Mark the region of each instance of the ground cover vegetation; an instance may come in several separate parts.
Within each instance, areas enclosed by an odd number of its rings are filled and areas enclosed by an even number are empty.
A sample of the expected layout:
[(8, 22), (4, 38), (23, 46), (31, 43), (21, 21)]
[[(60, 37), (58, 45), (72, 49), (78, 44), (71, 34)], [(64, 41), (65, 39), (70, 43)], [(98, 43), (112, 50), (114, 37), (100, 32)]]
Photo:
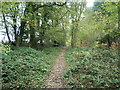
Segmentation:
[(54, 64), (55, 60), (59, 53), (60, 49), (61, 48), (47, 48), (41, 51), (38, 51), (34, 49), (26, 47), (21, 47), (14, 50), (10, 50), (8, 46), (7, 47), (5, 46), (7, 48), (3, 48), (2, 51), (2, 83), (3, 89), (12, 88), (32, 88), (43, 87), (44, 85), (43, 81), (47, 74), (49, 74), (51, 68)]
[(81, 48), (68, 49), (66, 55), (67, 63), (68, 63), (66, 72), (64, 76), (65, 82), (66, 87), (71, 87), (76, 88), (74, 87), (91, 88), (118, 88), (120, 87), (119, 76), (120, 75), (119, 70), (118, 64), (119, 62), (119, 58), (114, 49), (111, 53), (111, 49), (101, 49), (85, 47), (81, 47)]
[[(2, 85), (3, 89), (12, 88), (29, 88), (44, 87), (45, 83), (44, 81), (50, 73), (56, 61), (58, 66), (58, 72), (62, 67), (62, 71), (60, 74), (65, 71), (64, 79), (58, 79), (53, 85), (59, 82), (60, 86), (69, 87), (95, 88), (105, 88), (107, 87), (116, 88), (120, 87), (119, 77), (120, 57), (120, 37), (119, 16), (120, 2), (104, 2), (106, 1), (99, 2), (95, 0), (93, 7), (90, 8), (86, 7), (86, 0), (82, 0), (82, 2), (70, 2), (66, 0), (65, 2), (4, 2), (0, 1), (0, 41), (1, 39), (0, 46), (0, 65), (2, 69), (1, 77)], [(64, 47), (64, 51), (60, 55), (60, 50)], [(57, 59), (56, 60), (57, 56), (61, 56), (63, 57)], [(66, 63), (61, 63), (61, 61), (66, 61)], [(64, 53), (66, 49), (66, 54)], [(61, 65), (57, 63), (60, 62)], [(61, 66), (66, 66), (66, 68)], [(59, 76), (58, 73), (56, 75)], [(64, 60), (59, 60), (60, 59)]]

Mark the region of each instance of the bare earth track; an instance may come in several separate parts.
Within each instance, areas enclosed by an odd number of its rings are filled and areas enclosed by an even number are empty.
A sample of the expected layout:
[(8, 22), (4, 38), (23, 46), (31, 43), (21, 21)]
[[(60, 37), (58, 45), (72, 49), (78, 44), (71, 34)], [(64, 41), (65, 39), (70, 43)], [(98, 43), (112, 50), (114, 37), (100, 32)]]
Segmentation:
[(63, 48), (61, 53), (60, 54), (57, 58), (55, 64), (52, 69), (50, 74), (46, 80), (45, 79), (46, 88), (63, 88), (63, 77), (65, 69), (65, 60), (64, 56), (65, 56), (66, 47), (64, 48)]

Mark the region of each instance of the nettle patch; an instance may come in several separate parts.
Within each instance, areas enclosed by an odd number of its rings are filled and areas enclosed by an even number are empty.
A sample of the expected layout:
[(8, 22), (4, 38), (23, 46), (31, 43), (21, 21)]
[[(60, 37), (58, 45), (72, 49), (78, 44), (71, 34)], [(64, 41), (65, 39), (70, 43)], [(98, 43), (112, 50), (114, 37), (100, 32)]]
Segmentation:
[(118, 63), (119, 59), (115, 52), (111, 52), (110, 50), (94, 49), (87, 48), (83, 47), (79, 48), (77, 48), (70, 50), (67, 51), (66, 57), (68, 65), (68, 69), (65, 74), (64, 76), (66, 87), (77, 87), (94, 88), (98, 87), (100, 88), (105, 87), (109, 87), (116, 88), (120, 87), (119, 76), (120, 75), (119, 72)]
[(8, 52), (10, 53), (4, 54), (2, 56), (2, 85), (3, 89), (6, 88), (32, 88), (45, 86), (43, 84), (43, 80), (45, 76), (49, 71), (49, 70), (52, 66), (54, 61), (59, 53), (60, 48), (46, 48), (45, 50), (41, 51), (37, 51), (31, 48), (27, 48), (23, 47), (24, 48), (19, 48), (16, 50)]

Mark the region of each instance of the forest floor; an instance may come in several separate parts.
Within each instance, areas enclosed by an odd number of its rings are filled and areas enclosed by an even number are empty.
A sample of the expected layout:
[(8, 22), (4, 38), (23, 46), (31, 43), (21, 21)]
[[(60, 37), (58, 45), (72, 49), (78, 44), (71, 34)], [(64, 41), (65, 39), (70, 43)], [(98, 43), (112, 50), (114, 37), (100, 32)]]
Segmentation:
[(45, 80), (46, 88), (62, 88), (63, 86), (63, 84), (64, 80), (63, 82), (64, 72), (66, 68), (65, 67), (65, 56), (64, 58), (65, 55), (66, 47), (64, 47), (61, 52), (57, 58), (55, 63), (52, 69), (51, 70), (51, 71), (47, 79)]

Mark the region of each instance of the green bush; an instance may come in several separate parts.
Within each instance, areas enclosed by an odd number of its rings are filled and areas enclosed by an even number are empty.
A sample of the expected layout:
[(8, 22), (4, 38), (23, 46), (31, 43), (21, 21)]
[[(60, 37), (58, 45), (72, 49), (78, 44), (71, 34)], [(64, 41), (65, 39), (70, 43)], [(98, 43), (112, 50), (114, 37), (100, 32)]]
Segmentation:
[(5, 45), (1, 43), (0, 44), (0, 54), (6, 54), (10, 52), (11, 50), (9, 45)]

